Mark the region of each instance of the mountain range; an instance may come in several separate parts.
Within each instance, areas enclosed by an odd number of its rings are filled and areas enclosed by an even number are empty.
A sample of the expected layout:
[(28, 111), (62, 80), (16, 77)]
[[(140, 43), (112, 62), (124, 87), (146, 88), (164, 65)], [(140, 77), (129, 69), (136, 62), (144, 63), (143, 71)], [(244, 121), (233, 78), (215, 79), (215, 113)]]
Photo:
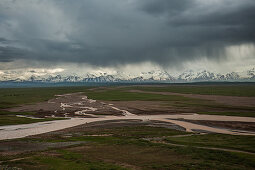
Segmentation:
[(49, 83), (60, 82), (190, 82), (213, 81), (255, 81), (255, 68), (242, 72), (234, 72), (223, 74), (211, 72), (206, 70), (200, 71), (187, 70), (179, 75), (173, 76), (167, 72), (159, 69), (147, 72), (142, 72), (136, 75), (131, 75), (120, 72), (112, 73), (110, 74), (106, 72), (88, 73), (82, 76), (79, 76), (75, 74), (70, 75), (52, 74), (41, 75), (33, 72), (19, 73), (20, 72), (10, 71), (0, 72), (0, 81), (3, 82), (9, 81), (16, 82), (45, 82)]

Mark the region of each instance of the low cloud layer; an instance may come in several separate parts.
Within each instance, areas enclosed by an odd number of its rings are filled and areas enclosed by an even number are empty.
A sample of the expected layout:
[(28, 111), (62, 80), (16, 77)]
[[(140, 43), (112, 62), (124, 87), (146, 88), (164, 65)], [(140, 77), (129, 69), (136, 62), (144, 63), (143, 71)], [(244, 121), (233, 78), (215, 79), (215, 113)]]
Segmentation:
[[(22, 60), (57, 63), (85, 63), (93, 65), (110, 67), (115, 65), (147, 62), (151, 62), (164, 66), (175, 66), (182, 65), (182, 63), (205, 58), (209, 60), (222, 61), (222, 59), (231, 60), (231, 57), (226, 49), (232, 46), (238, 47), (247, 44), (254, 47), (255, 39), (255, 0), (155, 0), (78, 0), (74, 1), (66, 0), (1, 0), (0, 5), (0, 62), (12, 62), (16, 60)], [(246, 57), (255, 57), (255, 55)]]

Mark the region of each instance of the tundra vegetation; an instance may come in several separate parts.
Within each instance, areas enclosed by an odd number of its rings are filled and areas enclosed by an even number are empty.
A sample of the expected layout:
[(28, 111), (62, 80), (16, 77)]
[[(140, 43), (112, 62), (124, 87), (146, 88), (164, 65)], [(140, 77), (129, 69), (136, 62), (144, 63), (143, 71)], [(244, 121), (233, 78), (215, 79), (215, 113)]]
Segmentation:
[[(0, 141), (0, 169), (9, 168), (36, 169), (254, 169), (255, 165), (255, 136), (231, 135), (204, 133), (192, 133), (162, 125), (152, 122), (128, 120), (116, 121), (95, 122), (53, 132), (33, 136), (29, 136), (25, 138)], [(0, 128), (4, 125), (20, 124), (35, 123), (33, 122), (56, 120), (56, 118), (34, 119), (23, 117), (18, 117), (15, 115), (33, 116), (37, 117), (38, 112), (11, 112), (7, 109), (23, 105), (33, 104), (39, 102), (44, 102), (55, 97), (55, 95), (79, 92), (84, 92), (88, 98), (112, 103), (131, 103), (135, 101), (137, 105), (148, 102), (153, 103), (158, 106), (144, 106), (138, 109), (131, 105), (129, 109), (135, 112), (133, 114), (143, 114), (157, 112), (161, 109), (165, 112), (174, 113), (189, 113), (238, 116), (255, 117), (255, 107), (230, 104), (224, 104), (213, 100), (190, 97), (169, 93), (209, 95), (214, 96), (255, 97), (255, 85), (199, 85), (193, 84), (188, 85), (148, 86), (123, 86), (91, 87), (66, 87), (44, 88), (30, 88), (0, 89)], [(64, 147), (54, 147), (56, 143)], [(251, 130), (254, 130), (254, 125), (250, 125)], [(31, 146), (38, 146), (31, 150)], [(164, 94), (160, 92), (171, 92)]]

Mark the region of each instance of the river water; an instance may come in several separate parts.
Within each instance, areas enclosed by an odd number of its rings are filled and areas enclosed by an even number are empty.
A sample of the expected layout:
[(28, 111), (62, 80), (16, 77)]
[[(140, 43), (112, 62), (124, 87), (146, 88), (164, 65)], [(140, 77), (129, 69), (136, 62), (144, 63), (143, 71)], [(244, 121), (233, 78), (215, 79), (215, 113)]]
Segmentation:
[(250, 122), (255, 122), (255, 118), (247, 117), (224, 116), (212, 115), (185, 114), (167, 115), (140, 115), (128, 114), (124, 116), (107, 116), (92, 118), (73, 118), (65, 120), (60, 120), (45, 122), (34, 123), (30, 124), (16, 125), (4, 126), (0, 126), (0, 140), (20, 138), (28, 136), (40, 134), (59, 130), (76, 126), (81, 125), (87, 123), (103, 121), (110, 120), (127, 120), (131, 119), (144, 120), (157, 120), (159, 121), (173, 123), (180, 126), (185, 128), (187, 132), (202, 131), (206, 131), (216, 133), (228, 134), (237, 135), (255, 135), (255, 132), (242, 131), (238, 131), (229, 129), (225, 129), (216, 127), (210, 127), (196, 124), (180, 120), (180, 119), (193, 120), (200, 120), (223, 121), (227, 121)]

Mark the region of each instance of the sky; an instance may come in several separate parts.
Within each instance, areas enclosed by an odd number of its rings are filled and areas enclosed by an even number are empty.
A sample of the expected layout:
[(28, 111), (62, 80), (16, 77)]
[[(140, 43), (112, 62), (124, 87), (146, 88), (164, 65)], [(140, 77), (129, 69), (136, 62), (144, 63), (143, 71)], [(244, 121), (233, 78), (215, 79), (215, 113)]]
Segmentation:
[(176, 74), (188, 69), (205, 69), (218, 72), (242, 71), (255, 67), (255, 0), (249, 0), (77, 0), (73, 1), (67, 0), (0, 0), (0, 71), (19, 69), (27, 70), (33, 68), (39, 70), (57, 70), (61, 72), (74, 73), (89, 72), (101, 70), (120, 70), (126, 72), (133, 72), (158, 68), (166, 70), (171, 73)]

